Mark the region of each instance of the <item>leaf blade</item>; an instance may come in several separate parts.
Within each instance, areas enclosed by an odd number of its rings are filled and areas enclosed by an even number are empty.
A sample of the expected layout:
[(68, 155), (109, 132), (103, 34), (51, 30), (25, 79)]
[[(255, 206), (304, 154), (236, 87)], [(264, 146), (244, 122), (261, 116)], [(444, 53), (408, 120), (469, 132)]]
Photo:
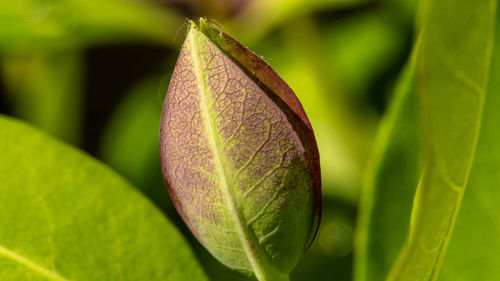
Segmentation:
[[(497, 254), (500, 248), (498, 241), (500, 233), (497, 215), (499, 211), (498, 204), (494, 203), (500, 198), (497, 187), (498, 175), (497, 171), (500, 166), (498, 127), (499, 114), (497, 109), (500, 104), (498, 92), (500, 88), (499, 79), (500, 63), (499, 59), (500, 49), (497, 42), (500, 37), (500, 23), (498, 15), (495, 20), (495, 43), (493, 47), (493, 53), (485, 102), (482, 125), (470, 177), (461, 208), (449, 246), (447, 257), (444, 261), (440, 275), (438, 280), (496, 280), (499, 275), (499, 262)], [(471, 264), (475, 264), (478, 266), (466, 267)], [(477, 241), (477, 243), (468, 243), (468, 241)]]
[[(417, 89), (422, 100), (423, 124), (426, 159), (414, 202), (408, 247), (403, 251), (387, 280), (436, 280), (440, 270), (456, 221), (472, 165), (482, 119), (484, 103), (490, 68), (491, 54), (494, 39), (493, 28), (495, 23), (496, 1), (477, 2), (466, 9), (459, 11), (460, 15), (448, 13), (445, 8), (451, 6), (453, 2), (440, 1), (429, 1), (425, 10), (417, 63), (417, 76), (419, 83)], [(481, 18), (473, 28), (466, 29), (461, 24), (443, 26), (442, 24), (457, 17)], [(456, 41), (458, 34), (464, 39)], [(472, 45), (469, 40), (475, 40), (477, 44)], [(473, 53), (475, 58), (467, 56)]]
[[(474, 153), (479, 137), (479, 130), (483, 117), (484, 96), (488, 90), (486, 85), (491, 75), (491, 50), (494, 40), (493, 32), (496, 19), (496, 1), (480, 1), (470, 5), (461, 6), (447, 1), (427, 1), (423, 11), (423, 25), (420, 41), (413, 50), (418, 53), (413, 80), (418, 83), (409, 88), (413, 95), (419, 94), (421, 101), (421, 124), (417, 125), (417, 121), (409, 122), (409, 126), (416, 128), (421, 125), (424, 133), (423, 141), (416, 139), (405, 144), (424, 145), (422, 150), (406, 152), (415, 158), (420, 152), (425, 154), (425, 169), (420, 177), (410, 220), (407, 206), (401, 207), (396, 203), (397, 197), (380, 203), (371, 210), (370, 218), (364, 223), (373, 224), (377, 216), (391, 217), (385, 213), (382, 205), (397, 206), (392, 212), (402, 212), (406, 215), (393, 223), (399, 229), (404, 228), (411, 223), (409, 234), (401, 231), (397, 235), (397, 243), (385, 241), (379, 243), (378, 248), (362, 245), (368, 253), (374, 256), (377, 251), (390, 251), (392, 256), (377, 265), (383, 269), (372, 276), (363, 273), (376, 271), (377, 262), (368, 260), (367, 254), (359, 258), (358, 272), (361, 280), (435, 280), (438, 276), (457, 218), (467, 180), (476, 157)], [(401, 199), (408, 203), (408, 198), (414, 195), (415, 186), (402, 185)], [(396, 177), (401, 173), (413, 173), (417, 170), (397, 170), (386, 172), (385, 177)], [(390, 192), (383, 183), (372, 183), (379, 194)], [(409, 241), (405, 248), (401, 243), (402, 239), (409, 236)], [(472, 27), (465, 19), (479, 19)], [(389, 234), (391, 227), (386, 227), (380, 235)], [(392, 141), (396, 141), (397, 132), (393, 130), (391, 137)], [(401, 114), (395, 119), (400, 121), (406, 118)], [(390, 164), (389, 154), (385, 153), (386, 161)], [(393, 253), (401, 252), (398, 258)], [(393, 269), (387, 277), (391, 265)], [(399, 187), (391, 185), (392, 190)], [(382, 169), (389, 164), (382, 164)], [(460, 267), (453, 270), (460, 272)]]
[[(0, 220), (4, 226), (0, 230), (0, 276), (13, 280), (29, 279), (33, 280), (128, 280), (165, 278), (207, 280), (186, 243), (176, 230), (150, 202), (142, 198), (131, 186), (108, 169), (87, 156), (39, 132), (20, 122), (0, 116), (0, 149), (2, 156), (0, 163), (0, 205), (4, 211), (0, 212)], [(189, 274), (183, 273), (187, 267)]]
[[(385, 280), (392, 264), (397, 258), (400, 250), (406, 242), (408, 233), (408, 227), (406, 222), (410, 221), (413, 199), (422, 167), (420, 154), (422, 149), (419, 136), (415, 86), (415, 56), (412, 57), (401, 76), (397, 86), (387, 114), (381, 122), (377, 135), (371, 160), (370, 170), (365, 180), (360, 203), (360, 214), (358, 220), (359, 229), (356, 237), (355, 250), (355, 280)], [(399, 173), (394, 177), (395, 171)]]

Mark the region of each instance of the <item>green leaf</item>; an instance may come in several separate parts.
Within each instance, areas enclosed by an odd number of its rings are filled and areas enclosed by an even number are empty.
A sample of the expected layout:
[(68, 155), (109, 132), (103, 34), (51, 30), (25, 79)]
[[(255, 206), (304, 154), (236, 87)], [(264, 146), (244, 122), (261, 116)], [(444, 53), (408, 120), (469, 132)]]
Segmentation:
[(416, 102), (414, 60), (408, 64), (401, 77), (391, 104), (386, 114), (381, 122), (374, 146), (370, 167), (361, 195), (359, 216), (355, 247), (355, 281), (384, 281), (391, 266), (394, 262), (407, 239), (409, 222), (411, 214), (413, 198), (421, 171), (420, 154), (421, 146), (419, 138), (418, 121)]
[[(457, 4), (453, 1), (430, 1), (426, 3), (417, 59), (417, 78), (419, 82), (417, 89), (422, 102), (422, 124), (424, 133), (425, 155), (424, 170), (421, 175), (415, 196), (408, 244), (399, 256), (387, 280), (436, 280), (445, 255), (459, 210), (473, 161), (481, 123), (484, 102), (490, 70), (496, 12), (496, 1), (486, 0), (467, 3), (462, 10), (451, 12), (450, 8)], [(476, 19), (475, 26), (460, 21), (453, 21), (457, 19), (472, 18)]]
[(182, 236), (178, 232), (149, 201), (138, 194), (133, 187), (101, 164), (82, 153), (20, 122), (0, 116), (0, 184), (0, 223), (0, 276), (7, 280), (207, 280)]
[(160, 134), (160, 149), (165, 180), (177, 209), (190, 229), (205, 247), (217, 258), (229, 267), (255, 276), (260, 280), (287, 280), (289, 273), (312, 241), (317, 229), (321, 207), (319, 165), (319, 158), (312, 128), (298, 100), (291, 90), (263, 60), (211, 25), (201, 21), (201, 32), (192, 23), (172, 77), (164, 106)]
[[(440, 281), (462, 281), (473, 280), (496, 281), (500, 275), (500, 259), (498, 255), (500, 251), (500, 223), (498, 215), (500, 211), (500, 191), (498, 187), (500, 180), (500, 134), (498, 127), (500, 120), (500, 62), (500, 46), (497, 42), (500, 38), (500, 21), (496, 14), (492, 17), (496, 20), (494, 29), (495, 37), (495, 42), (491, 59), (491, 67), (485, 97), (483, 119), (476, 151), (469, 180), (461, 208), (439, 278)], [(492, 7), (491, 14), (496, 10)]]
[[(489, 124), (488, 116), (483, 114), (484, 98), (496, 94), (496, 89), (490, 86), (494, 81), (495, 65), (490, 69), (495, 38), (496, 12), (496, 1), (480, 1), (458, 4), (453, 1), (427, 1), (423, 7), (421, 35), (415, 49), (416, 60), (406, 89), (408, 97), (419, 95), (421, 112), (418, 117), (407, 118), (413, 102), (401, 103), (397, 114), (391, 115), (391, 124), (402, 124), (381, 135), (382, 144), (379, 151), (381, 155), (376, 168), (377, 174), (368, 183), (369, 191), (363, 201), (360, 224), (363, 228), (359, 237), (357, 268), (358, 280), (437, 280), (453, 231), (456, 220), (465, 217), (471, 225), (475, 224), (474, 220), (484, 217), (480, 211), (458, 216), (470, 172), (476, 169), (473, 163), (481, 163), (480, 154), (475, 156), (476, 145), (479, 139), (481, 123)], [(469, 280), (477, 280), (472, 274), (466, 279), (462, 274), (467, 259), (471, 263), (470, 256), (455, 251), (454, 260), (462, 261), (462, 266), (451, 265), (447, 272), (454, 272), (452, 276)], [(481, 194), (485, 184), (492, 184), (487, 180), (476, 186), (472, 180), (465, 198), (476, 192)], [(468, 241), (464, 240), (450, 244), (451, 249), (467, 247)], [(418, 165), (419, 148), (421, 144), (424, 157), (423, 166)], [(395, 142), (403, 142), (398, 145), (415, 148), (396, 151)], [(423, 141), (410, 139), (423, 130)], [(415, 173), (419, 173), (419, 183), (415, 186)], [(491, 146), (485, 149), (494, 150), (499, 148), (490, 142)], [(464, 224), (461, 231), (471, 233)], [(402, 178), (399, 184), (390, 178)], [(473, 25), (463, 19), (474, 19)], [(406, 160), (398, 164), (402, 156)], [(409, 205), (414, 195), (413, 206)], [(495, 244), (496, 238), (490, 241)], [(405, 132), (402, 127), (410, 130)]]

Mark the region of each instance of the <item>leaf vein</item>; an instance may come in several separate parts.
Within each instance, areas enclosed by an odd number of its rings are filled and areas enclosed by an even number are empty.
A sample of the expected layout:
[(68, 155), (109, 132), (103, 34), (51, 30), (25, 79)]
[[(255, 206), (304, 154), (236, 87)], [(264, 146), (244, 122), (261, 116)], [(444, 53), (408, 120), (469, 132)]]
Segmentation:
[(70, 281), (56, 272), (52, 271), (21, 255), (2, 246), (0, 246), (0, 254), (11, 260), (20, 264), (30, 269), (38, 274), (43, 276), (50, 280), (57, 281)]

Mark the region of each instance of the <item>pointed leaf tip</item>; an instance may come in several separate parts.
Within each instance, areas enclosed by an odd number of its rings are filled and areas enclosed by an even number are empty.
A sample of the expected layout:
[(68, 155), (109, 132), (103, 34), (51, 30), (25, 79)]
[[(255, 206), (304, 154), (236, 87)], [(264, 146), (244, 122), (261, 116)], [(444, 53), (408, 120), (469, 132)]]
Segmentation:
[(318, 151), (312, 128), (300, 103), (291, 89), (262, 59), (201, 18), (199, 29), (192, 23), (176, 64), (165, 100), (160, 130), (160, 151), (164, 178), (176, 207), (186, 223), (198, 239), (213, 255), (230, 268), (255, 275), (260, 280), (288, 280), (287, 276), (312, 241), (317, 229), (321, 212), (321, 189)]

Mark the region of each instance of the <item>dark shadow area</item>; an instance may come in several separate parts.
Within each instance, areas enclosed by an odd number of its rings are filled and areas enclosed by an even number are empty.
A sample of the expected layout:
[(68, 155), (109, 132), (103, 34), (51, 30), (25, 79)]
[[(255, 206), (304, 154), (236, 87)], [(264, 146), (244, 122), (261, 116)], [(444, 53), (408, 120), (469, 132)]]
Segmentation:
[(149, 45), (113, 45), (109, 46), (97, 47), (88, 49), (86, 53), (86, 71), (84, 111), (83, 138), (82, 143), (83, 149), (96, 156), (100, 138), (107, 120), (109, 119), (114, 110), (121, 100), (128, 92), (128, 90), (138, 82), (145, 78), (155, 74), (163, 74), (167, 72), (165, 68), (167, 59), (172, 55), (170, 49)]

